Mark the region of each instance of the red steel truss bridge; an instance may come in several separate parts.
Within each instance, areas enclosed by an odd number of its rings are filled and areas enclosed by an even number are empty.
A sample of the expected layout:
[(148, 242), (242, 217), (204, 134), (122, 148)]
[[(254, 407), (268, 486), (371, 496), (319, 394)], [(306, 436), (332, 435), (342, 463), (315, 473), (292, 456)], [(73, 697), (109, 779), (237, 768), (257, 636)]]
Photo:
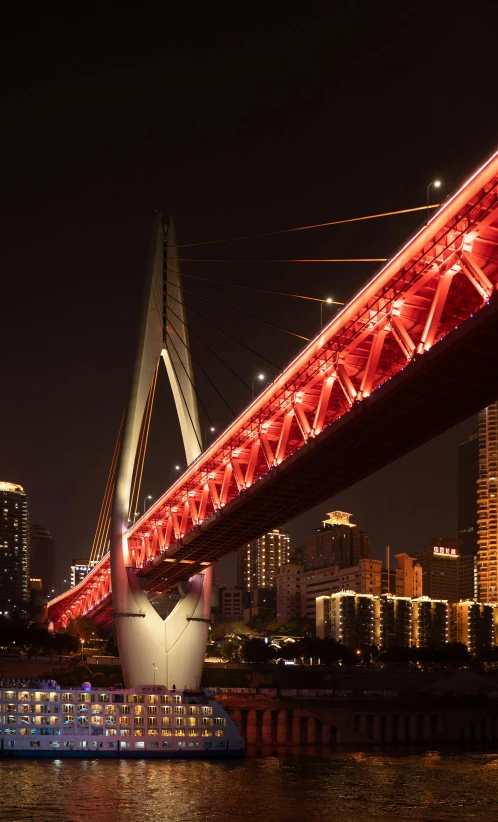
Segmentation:
[[(166, 591), (270, 529), (284, 523), (367, 476), (497, 399), (498, 387), (498, 152), (485, 163), (434, 215), (264, 391), (127, 531), (131, 563), (150, 598)], [(102, 626), (113, 621), (110, 561), (108, 553), (79, 585), (49, 603), (47, 613), (55, 625), (65, 625), (70, 618), (86, 615)]]

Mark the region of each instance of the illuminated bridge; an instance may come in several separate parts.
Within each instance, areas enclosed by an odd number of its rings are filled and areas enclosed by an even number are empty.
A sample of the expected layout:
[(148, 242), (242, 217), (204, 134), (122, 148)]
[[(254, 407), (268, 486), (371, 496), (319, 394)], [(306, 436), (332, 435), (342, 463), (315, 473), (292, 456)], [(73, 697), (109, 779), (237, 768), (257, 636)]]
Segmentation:
[[(150, 598), (167, 591), (268, 530), (285, 522), (367, 476), (498, 398), (498, 153), (485, 163), (406, 245), (395, 255), (217, 440), (191, 463), (181, 478), (127, 531), (127, 568)], [(49, 603), (49, 617), (56, 624), (65, 624), (73, 616), (88, 615), (99, 624), (110, 623), (117, 612), (112, 600), (111, 565), (108, 553), (81, 584)]]

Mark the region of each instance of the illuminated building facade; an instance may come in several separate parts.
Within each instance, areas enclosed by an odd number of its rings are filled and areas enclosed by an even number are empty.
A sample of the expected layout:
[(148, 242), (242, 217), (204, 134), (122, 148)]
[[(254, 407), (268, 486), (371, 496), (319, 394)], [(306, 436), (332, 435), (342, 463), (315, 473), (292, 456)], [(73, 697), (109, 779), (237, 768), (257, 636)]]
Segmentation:
[(29, 542), (30, 538), (28, 500), (25, 492), (21, 485), (0, 480), (0, 501), (1, 507), (0, 530), (0, 612), (12, 616), (16, 610), (21, 608), (21, 602), (29, 599)]
[(450, 614), (448, 601), (430, 599), (429, 597), (423, 596), (416, 599), (412, 600), (412, 644), (418, 647), (427, 647), (436, 644), (444, 643), (449, 641), (449, 632), (450, 628), (449, 623)]
[(306, 563), (308, 567), (321, 565), (319, 561), (330, 566), (337, 565), (342, 568), (356, 566), (362, 558), (370, 557), (370, 541), (369, 536), (350, 521), (351, 514), (340, 511), (329, 512), (328, 519), (324, 520), (321, 528), (315, 529), (308, 539), (306, 554), (307, 556)]
[(244, 591), (249, 592), (257, 588), (275, 588), (278, 568), (290, 561), (290, 538), (289, 534), (278, 529), (274, 529), (248, 544), (238, 552), (238, 564), (237, 583)]
[(459, 598), (459, 558), (458, 543), (456, 539), (451, 539), (438, 537), (425, 547), (423, 554), (423, 595), (433, 599), (443, 599), (455, 603)]
[(71, 588), (83, 581), (95, 564), (95, 562), (91, 563), (86, 559), (73, 559), (73, 563), (71, 566)]
[(343, 591), (329, 596), (318, 597), (316, 604), (316, 631), (319, 638), (332, 638), (354, 649), (372, 645), (378, 641), (377, 598), (367, 594), (358, 594), (353, 591)]
[(382, 648), (401, 647), (410, 647), (412, 640), (412, 603), (410, 598), (402, 596), (395, 596), (387, 594), (383, 594), (378, 600), (378, 613), (379, 625), (376, 634), (378, 637), (378, 643)]
[(465, 644), (470, 653), (474, 654), (482, 648), (491, 646), (494, 642), (494, 613), (495, 609), (492, 605), (484, 604), (471, 600), (451, 604), (451, 640)]
[(492, 603), (498, 603), (497, 567), (498, 531), (497, 485), (498, 469), (498, 403), (496, 402), (479, 412), (478, 423), (479, 467), (479, 473), (477, 485), (478, 557), (477, 580), (478, 592), (478, 598), (481, 602)]

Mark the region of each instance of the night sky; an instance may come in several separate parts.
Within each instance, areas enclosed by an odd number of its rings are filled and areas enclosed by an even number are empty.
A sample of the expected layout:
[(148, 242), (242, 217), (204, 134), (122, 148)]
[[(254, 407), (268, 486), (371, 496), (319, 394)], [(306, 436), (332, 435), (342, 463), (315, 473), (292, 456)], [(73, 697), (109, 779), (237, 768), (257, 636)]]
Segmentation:
[[(70, 560), (89, 553), (121, 414), (129, 393), (151, 224), (157, 211), (174, 214), (180, 244), (424, 205), (429, 181), (443, 179), (442, 200), (497, 147), (496, 18), (492, 5), (411, 2), (342, 4), (239, 6), (230, 17), (210, 6), (199, 15), (192, 5), (175, 15), (167, 5), (161, 14), (146, 4), (137, 10), (88, 4), (56, 14), (42, 6), (33, 12), (8, 3), (1, 36), (1, 324), (3, 345), (0, 416), (0, 479), (21, 483), (28, 492), (32, 520), (52, 530), (58, 547), (59, 578), (67, 577)], [(394, 551), (419, 551), (433, 535), (456, 536), (456, 445), (475, 428), (472, 419), (288, 525), (297, 547), (328, 510), (343, 508), (371, 536), (374, 556), (382, 556), (388, 543)], [(389, 257), (421, 223), (423, 213), (374, 222), (182, 250), (185, 257), (212, 258)], [(376, 264), (278, 264), (183, 262), (184, 273), (347, 301), (376, 270)], [(192, 350), (237, 414), (250, 400), (250, 392), (202, 345), (205, 340), (247, 384), (260, 371), (272, 379), (278, 371), (190, 313)], [(184, 288), (311, 337), (319, 329), (319, 304), (186, 279)], [(172, 466), (184, 462), (166, 377), (161, 374), (141, 495), (160, 495), (170, 483)], [(186, 303), (281, 368), (303, 346), (298, 340), (187, 293)], [(203, 426), (221, 429), (232, 419), (229, 411), (198, 370), (198, 388), (210, 419), (202, 412)], [(232, 580), (230, 560), (221, 577)]]

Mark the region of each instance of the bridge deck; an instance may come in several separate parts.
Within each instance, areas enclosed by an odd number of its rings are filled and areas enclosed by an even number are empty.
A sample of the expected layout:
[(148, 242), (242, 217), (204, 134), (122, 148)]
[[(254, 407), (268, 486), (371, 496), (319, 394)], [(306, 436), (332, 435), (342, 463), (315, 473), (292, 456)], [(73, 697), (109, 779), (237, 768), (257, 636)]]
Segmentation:
[[(128, 537), (133, 565), (151, 596), (160, 593), (249, 541), (348, 487), (498, 398), (497, 338), (498, 228), (498, 155), (494, 156), (362, 290), (252, 405), (242, 414), (129, 531)], [(80, 585), (48, 605), (51, 618), (62, 621), (84, 612), (102, 622), (111, 619), (112, 611), (108, 558), (104, 560)]]

